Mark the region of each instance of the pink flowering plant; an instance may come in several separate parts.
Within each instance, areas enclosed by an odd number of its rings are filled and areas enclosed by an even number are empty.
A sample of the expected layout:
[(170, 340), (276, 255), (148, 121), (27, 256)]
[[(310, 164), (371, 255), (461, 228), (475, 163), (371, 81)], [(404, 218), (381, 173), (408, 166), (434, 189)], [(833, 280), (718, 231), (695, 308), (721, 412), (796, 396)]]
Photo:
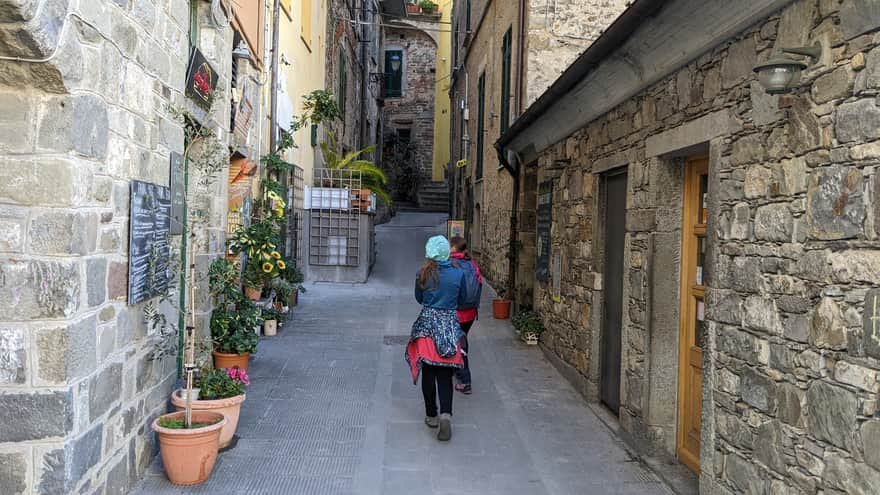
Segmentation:
[(215, 369), (206, 374), (202, 379), (200, 383), (200, 399), (211, 400), (233, 397), (244, 394), (248, 385), (250, 384), (248, 376), (246, 372), (238, 368), (230, 368), (226, 369)]

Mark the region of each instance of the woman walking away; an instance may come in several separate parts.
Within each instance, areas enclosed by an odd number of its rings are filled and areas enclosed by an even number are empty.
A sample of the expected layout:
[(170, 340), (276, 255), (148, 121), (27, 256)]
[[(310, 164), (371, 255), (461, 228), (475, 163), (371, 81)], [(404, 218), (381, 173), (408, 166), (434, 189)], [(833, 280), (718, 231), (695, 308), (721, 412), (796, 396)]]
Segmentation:
[[(415, 383), (421, 370), (426, 414), (425, 423), (432, 428), (439, 428), (437, 438), (443, 442), (451, 439), (452, 427), (453, 375), (456, 369), (462, 368), (464, 364), (460, 343), (464, 335), (459, 324), (456, 310), (463, 301), (465, 280), (463, 272), (452, 267), (449, 261), (450, 248), (448, 240), (442, 236), (436, 236), (429, 239), (426, 245), (426, 260), (418, 273), (415, 285), (415, 298), (423, 307), (412, 328), (411, 337), (406, 350), (406, 357)], [(437, 396), (439, 392), (440, 405), (438, 418)]]
[(482, 286), (482, 276), (476, 263), (472, 261), (467, 250), (467, 241), (462, 237), (457, 236), (450, 239), (452, 265), (465, 273), (465, 301), (458, 309), (458, 319), (465, 336), (462, 342), (464, 365), (456, 374), (459, 383), (454, 386), (456, 390), (467, 395), (472, 394), (471, 381), (471, 375), (469, 365), (469, 343), (468, 339), (469, 331), (477, 318)]

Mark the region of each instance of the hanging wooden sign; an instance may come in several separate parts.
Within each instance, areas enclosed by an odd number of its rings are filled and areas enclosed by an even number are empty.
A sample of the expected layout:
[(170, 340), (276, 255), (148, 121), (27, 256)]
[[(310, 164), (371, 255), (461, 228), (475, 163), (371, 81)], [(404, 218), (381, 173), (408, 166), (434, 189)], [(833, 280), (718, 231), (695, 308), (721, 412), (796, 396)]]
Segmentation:
[(198, 48), (193, 47), (190, 58), (187, 74), (185, 93), (189, 97), (205, 110), (209, 110), (212, 102), (214, 94), (218, 81), (218, 75), (216, 71), (205, 58)]

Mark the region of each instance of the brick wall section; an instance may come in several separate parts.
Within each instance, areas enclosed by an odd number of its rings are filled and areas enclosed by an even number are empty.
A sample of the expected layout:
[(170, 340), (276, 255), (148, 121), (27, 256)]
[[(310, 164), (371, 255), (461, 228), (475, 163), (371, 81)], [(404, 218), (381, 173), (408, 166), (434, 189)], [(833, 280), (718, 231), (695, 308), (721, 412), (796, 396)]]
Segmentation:
[[(175, 376), (175, 360), (151, 361), (152, 344), (146, 330), (141, 305), (127, 306), (129, 185), (132, 178), (168, 185), (170, 151), (183, 152), (183, 130), (167, 116), (166, 104), (186, 105), (183, 93), (188, 58), (189, 2), (46, 0), (26, 3), (0, 1), (1, 31), (39, 40), (28, 48), (3, 46), (2, 55), (47, 57), (60, 42), (59, 56), (44, 64), (2, 63), (0, 75), (0, 153), (6, 165), (0, 175), (0, 296), (4, 302), (0, 325), (0, 488), (2, 494), (39, 493), (124, 493), (151, 462), (156, 446), (148, 424), (165, 409)], [(221, 75), (220, 88), (228, 87), (232, 30), (215, 31), (202, 18), (200, 47)], [(215, 215), (199, 252), (222, 253), (226, 188), (221, 187), (208, 200)], [(65, 15), (69, 7), (95, 26), (97, 30)], [(33, 17), (48, 16), (29, 25), (19, 20)], [(199, 256), (201, 269), (210, 256)], [(210, 309), (200, 305), (200, 315)]]
[[(545, 286), (535, 283), (535, 300), (548, 328), (543, 344), (575, 369), (596, 392), (601, 305), (601, 258), (598, 170), (611, 165), (629, 165), (629, 187), (625, 268), (621, 427), (667, 451), (674, 451), (675, 389), (658, 385), (660, 362), (672, 367), (665, 379), (675, 381), (675, 344), (664, 350), (663, 341), (677, 338), (678, 247), (680, 243), (681, 159), (649, 156), (645, 145), (669, 130), (705, 126), (729, 115), (728, 131), (706, 143), (710, 152), (708, 297), (703, 398), (701, 493), (873, 493), (880, 484), (880, 460), (872, 447), (880, 442), (879, 327), (872, 293), (880, 279), (880, 253), (877, 249), (880, 140), (880, 36), (876, 20), (867, 24), (865, 3), (801, 1), (712, 50), (543, 153), (538, 162), (539, 181), (555, 177), (552, 243), (563, 251), (561, 302), (552, 302)], [(787, 97), (769, 97), (755, 81), (751, 68), (781, 46), (797, 46), (817, 40), (824, 44), (822, 64), (805, 73), (806, 86)], [(653, 313), (647, 314), (647, 294), (653, 294)]]
[[(435, 69), (437, 45), (435, 40), (425, 32), (412, 29), (401, 29), (385, 28), (385, 50), (402, 49), (404, 53), (404, 65), (405, 71), (402, 97), (386, 98), (382, 113), (387, 133), (398, 129), (407, 128), (411, 130), (411, 145), (422, 182), (431, 182), (433, 162), (435, 88), (437, 75)], [(421, 23), (432, 29), (437, 29), (438, 24)]]

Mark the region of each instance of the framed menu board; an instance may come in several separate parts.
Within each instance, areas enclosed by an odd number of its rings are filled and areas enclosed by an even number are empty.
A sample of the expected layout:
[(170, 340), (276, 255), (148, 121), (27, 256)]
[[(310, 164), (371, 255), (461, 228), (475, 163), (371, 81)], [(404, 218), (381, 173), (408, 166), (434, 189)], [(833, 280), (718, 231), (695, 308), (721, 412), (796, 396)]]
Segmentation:
[(543, 282), (547, 282), (550, 277), (550, 266), (549, 266), (551, 251), (552, 201), (553, 181), (546, 181), (539, 184), (537, 213), (536, 217), (537, 243), (536, 278)]
[(169, 258), (170, 254), (169, 241), (171, 218), (171, 191), (169, 187), (135, 180), (131, 184), (128, 289), (128, 303), (132, 305), (159, 295), (167, 289), (169, 281)]

